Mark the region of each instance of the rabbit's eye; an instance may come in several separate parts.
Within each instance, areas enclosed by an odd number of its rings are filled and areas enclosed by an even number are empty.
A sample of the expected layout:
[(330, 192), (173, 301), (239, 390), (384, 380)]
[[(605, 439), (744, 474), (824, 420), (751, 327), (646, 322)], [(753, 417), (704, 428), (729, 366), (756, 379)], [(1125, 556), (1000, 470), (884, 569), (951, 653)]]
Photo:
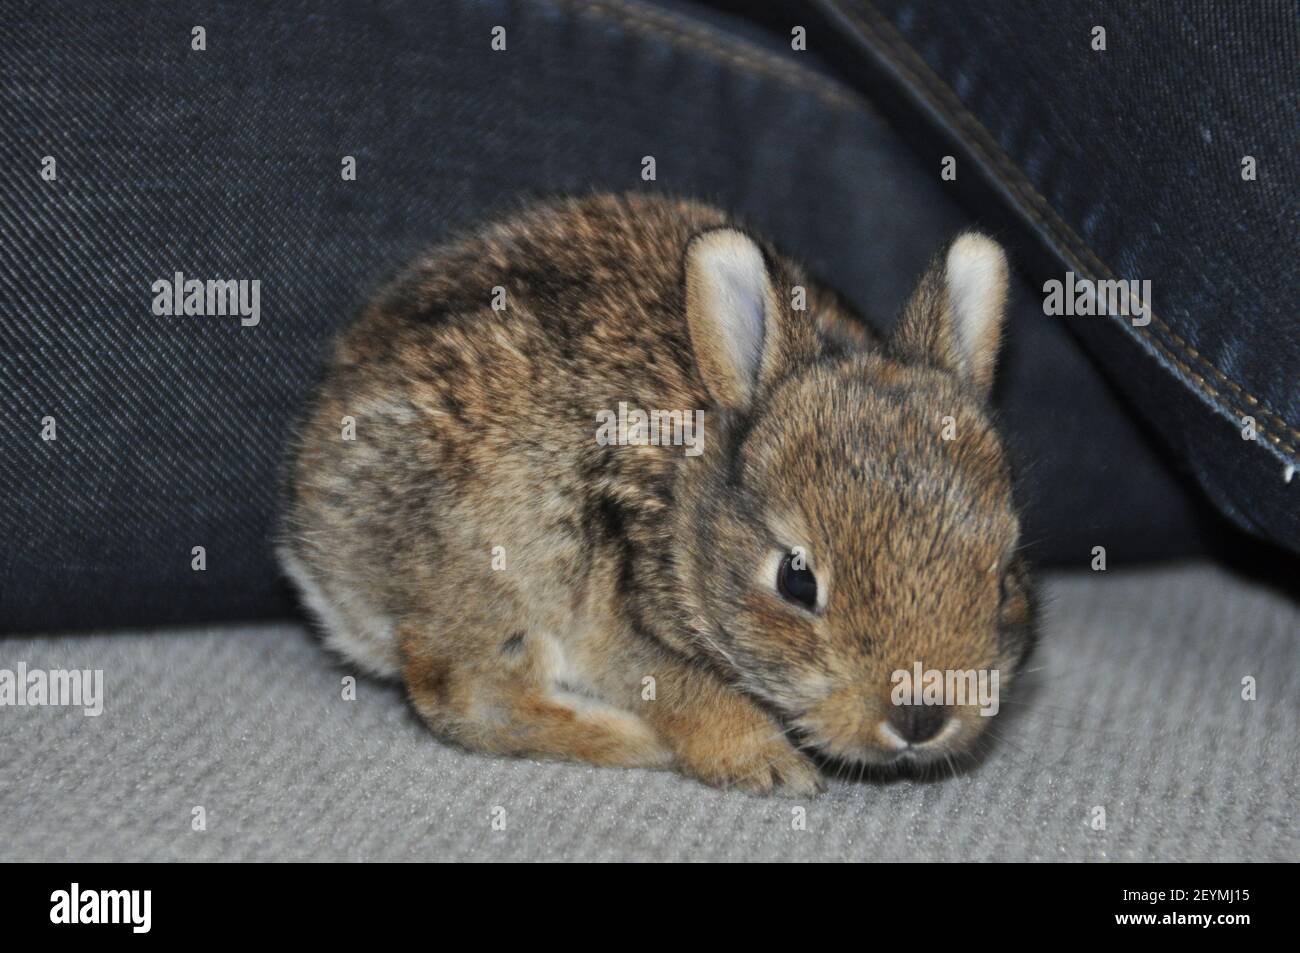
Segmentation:
[(817, 579), (802, 559), (787, 553), (781, 562), (777, 576), (777, 588), (781, 595), (789, 601), (798, 603), (811, 610), (815, 608), (817, 600)]

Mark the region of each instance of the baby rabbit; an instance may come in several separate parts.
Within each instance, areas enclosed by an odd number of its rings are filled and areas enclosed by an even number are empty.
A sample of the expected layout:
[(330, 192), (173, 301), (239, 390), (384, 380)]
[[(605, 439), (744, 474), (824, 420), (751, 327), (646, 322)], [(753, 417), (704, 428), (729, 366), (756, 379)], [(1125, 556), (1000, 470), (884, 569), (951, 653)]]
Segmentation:
[(429, 253), (375, 300), (342, 338), (295, 450), (280, 557), (335, 649), (374, 674), (401, 678), (415, 707), (435, 733), (476, 751), (624, 766), (670, 767), (713, 785), (806, 796), (822, 788), (812, 753), (857, 764), (925, 762), (968, 752), (987, 721), (971, 706), (895, 705), (894, 692), (920, 662), (928, 670), (998, 670), (1004, 687), (1033, 642), (1033, 605), (1008, 470), (987, 403), (1003, 321), (1008, 272), (1000, 246), (976, 233), (959, 236), (923, 277), (891, 339), (878, 343), (838, 300), (717, 209), (692, 202), (625, 194), (552, 202)]

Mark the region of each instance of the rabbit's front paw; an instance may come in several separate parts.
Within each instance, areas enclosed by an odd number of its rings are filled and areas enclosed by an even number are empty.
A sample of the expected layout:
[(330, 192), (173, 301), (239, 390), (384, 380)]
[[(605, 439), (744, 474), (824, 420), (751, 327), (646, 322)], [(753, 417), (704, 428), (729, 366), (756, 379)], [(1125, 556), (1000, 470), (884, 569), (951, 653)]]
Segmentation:
[(697, 726), (677, 753), (683, 772), (708, 784), (722, 788), (737, 788), (756, 794), (795, 797), (815, 796), (825, 790), (821, 774), (812, 760), (792, 746), (780, 726), (768, 715), (749, 702), (736, 699), (737, 704), (727, 706), (726, 710), (711, 712), (709, 718)]

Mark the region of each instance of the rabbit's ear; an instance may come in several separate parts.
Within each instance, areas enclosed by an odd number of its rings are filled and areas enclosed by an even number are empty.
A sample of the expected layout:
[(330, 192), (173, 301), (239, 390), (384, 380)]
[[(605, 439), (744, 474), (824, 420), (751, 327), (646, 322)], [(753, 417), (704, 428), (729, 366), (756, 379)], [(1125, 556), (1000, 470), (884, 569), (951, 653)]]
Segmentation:
[(691, 240), (685, 254), (686, 314), (694, 356), (704, 382), (712, 398), (725, 409), (742, 409), (749, 406), (766, 364), (771, 364), (776, 343), (777, 301), (763, 252), (753, 239), (737, 229), (726, 227), (705, 231)]
[(991, 388), (1005, 317), (1009, 275), (1006, 257), (1000, 245), (984, 235), (972, 232), (961, 234), (923, 276), (907, 305), (890, 342), (898, 353), (951, 371), (970, 381), (985, 395)]

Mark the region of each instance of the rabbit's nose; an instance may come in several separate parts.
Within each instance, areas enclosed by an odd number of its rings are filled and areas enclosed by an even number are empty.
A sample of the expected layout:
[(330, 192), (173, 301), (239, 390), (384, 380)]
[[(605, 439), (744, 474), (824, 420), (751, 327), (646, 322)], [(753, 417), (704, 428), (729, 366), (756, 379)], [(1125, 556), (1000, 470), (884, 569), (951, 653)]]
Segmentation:
[(900, 738), (910, 744), (920, 744), (933, 738), (940, 733), (948, 718), (945, 707), (937, 705), (911, 704), (896, 706), (889, 716), (890, 725)]

